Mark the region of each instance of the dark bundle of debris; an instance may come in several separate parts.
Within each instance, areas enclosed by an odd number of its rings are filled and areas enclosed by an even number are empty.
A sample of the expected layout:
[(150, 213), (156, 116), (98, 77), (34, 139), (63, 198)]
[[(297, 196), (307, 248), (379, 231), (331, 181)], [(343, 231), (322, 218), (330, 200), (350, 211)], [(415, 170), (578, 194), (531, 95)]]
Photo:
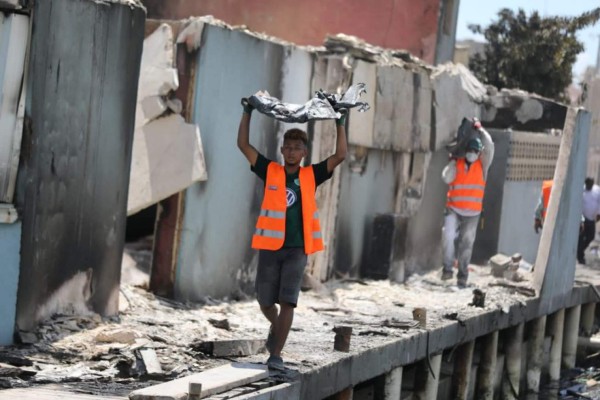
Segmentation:
[(465, 155), (467, 144), (471, 139), (476, 138), (481, 139), (481, 134), (479, 130), (481, 127), (480, 121), (476, 118), (469, 118), (465, 117), (462, 120), (457, 132), (455, 140), (448, 144), (446, 148), (453, 157), (464, 157)]
[(247, 98), (242, 98), (242, 104), (249, 104), (261, 113), (281, 121), (291, 123), (303, 123), (314, 120), (338, 119), (351, 108), (358, 107), (359, 112), (367, 111), (370, 107), (367, 103), (359, 101), (360, 96), (366, 91), (364, 82), (350, 86), (347, 91), (341, 95), (329, 93), (320, 90), (315, 93), (314, 97), (304, 104), (297, 104), (285, 103), (276, 98), (272, 97), (266, 92), (260, 92)]

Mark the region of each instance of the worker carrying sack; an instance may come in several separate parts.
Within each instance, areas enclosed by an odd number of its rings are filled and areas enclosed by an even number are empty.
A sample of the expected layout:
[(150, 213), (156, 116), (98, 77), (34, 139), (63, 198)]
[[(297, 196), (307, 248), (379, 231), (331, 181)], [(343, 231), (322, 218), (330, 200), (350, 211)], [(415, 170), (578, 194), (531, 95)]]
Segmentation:
[(478, 130), (482, 127), (480, 122), (476, 117), (470, 118), (464, 117), (457, 131), (457, 134), (455, 140), (447, 145), (446, 148), (453, 158), (459, 158), (464, 157), (467, 149), (467, 145), (471, 139), (481, 139), (481, 134)]

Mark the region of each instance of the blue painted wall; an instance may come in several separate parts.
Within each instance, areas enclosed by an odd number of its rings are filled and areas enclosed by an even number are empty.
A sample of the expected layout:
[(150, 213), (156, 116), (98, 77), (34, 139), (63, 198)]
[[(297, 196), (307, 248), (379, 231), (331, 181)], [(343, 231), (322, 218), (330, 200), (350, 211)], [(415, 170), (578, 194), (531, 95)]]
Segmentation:
[(0, 270), (0, 345), (7, 345), (12, 344), (15, 320), (20, 259), (21, 223), (17, 222), (12, 224), (0, 224), (0, 259), (2, 263)]
[[(185, 196), (185, 206), (176, 273), (175, 296), (180, 299), (197, 300), (205, 296), (227, 296), (239, 290), (251, 292), (254, 279), (257, 252), (249, 247), (262, 196), (262, 182), (250, 171), (249, 164), (237, 147), (237, 131), (242, 111), (240, 99), (261, 90), (268, 90), (271, 95), (280, 98), (280, 86), (284, 53), (284, 46), (257, 39), (243, 33), (206, 25), (199, 54), (195, 92), (193, 121), (200, 126), (208, 175), (208, 181), (198, 183), (188, 189)], [(252, 117), (250, 141), (261, 153), (272, 159), (276, 158), (278, 122), (255, 112)]]

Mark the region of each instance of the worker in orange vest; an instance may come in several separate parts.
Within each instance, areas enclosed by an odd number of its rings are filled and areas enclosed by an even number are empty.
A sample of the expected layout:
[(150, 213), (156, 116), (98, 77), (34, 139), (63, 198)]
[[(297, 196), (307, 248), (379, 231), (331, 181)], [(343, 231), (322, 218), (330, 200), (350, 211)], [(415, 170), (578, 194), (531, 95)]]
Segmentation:
[(473, 126), (477, 129), (479, 137), (472, 137), (467, 143), (464, 157), (457, 157), (452, 159), (442, 172), (442, 178), (449, 186), (445, 214), (443, 233), (443, 261), (442, 280), (448, 280), (453, 278), (453, 267), (456, 261), (458, 265), (457, 284), (459, 288), (466, 288), (468, 276), (468, 266), (471, 259), (473, 244), (475, 240), (477, 226), (482, 209), (488, 170), (494, 156), (494, 145), (489, 133), (482, 128), (480, 122), (475, 120)]
[(534, 224), (534, 229), (536, 233), (539, 233), (539, 230), (542, 229), (546, 216), (548, 208), (549, 200), (553, 184), (553, 180), (547, 180), (543, 181), (541, 194), (535, 211)]
[(301, 168), (301, 162), (307, 155), (307, 146), (308, 140), (306, 132), (295, 128), (285, 132), (280, 150), (283, 157), (284, 165), (267, 159), (249, 143), (249, 128), (253, 107), (246, 102), (242, 101), (244, 109), (239, 126), (237, 142), (239, 148), (251, 165), (251, 170), (265, 182), (263, 199), (252, 242), (252, 247), (259, 250), (258, 265), (255, 286), (259, 305), (262, 312), (271, 325), (266, 345), (270, 353), (267, 363), (270, 369), (280, 370), (284, 369), (281, 353), (290, 330), (308, 255), (323, 249), (324, 243), (321, 231), (315, 195), (316, 188), (331, 177), (335, 168), (344, 160), (347, 152), (347, 142), (345, 128), (345, 113), (336, 122), (337, 135), (335, 153), (322, 162)]

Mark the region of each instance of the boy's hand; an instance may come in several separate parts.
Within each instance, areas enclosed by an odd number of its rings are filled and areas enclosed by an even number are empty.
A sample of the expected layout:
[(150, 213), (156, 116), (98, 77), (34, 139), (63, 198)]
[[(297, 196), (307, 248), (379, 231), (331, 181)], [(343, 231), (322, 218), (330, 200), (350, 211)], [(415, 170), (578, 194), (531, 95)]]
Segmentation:
[(254, 107), (249, 103), (247, 98), (242, 98), (241, 100), (241, 104), (243, 107), (244, 112), (248, 114), (251, 114), (254, 109)]
[(349, 112), (346, 110), (341, 110), (340, 113), (341, 113), (341, 117), (337, 119), (336, 120), (336, 126), (345, 126), (347, 114)]

